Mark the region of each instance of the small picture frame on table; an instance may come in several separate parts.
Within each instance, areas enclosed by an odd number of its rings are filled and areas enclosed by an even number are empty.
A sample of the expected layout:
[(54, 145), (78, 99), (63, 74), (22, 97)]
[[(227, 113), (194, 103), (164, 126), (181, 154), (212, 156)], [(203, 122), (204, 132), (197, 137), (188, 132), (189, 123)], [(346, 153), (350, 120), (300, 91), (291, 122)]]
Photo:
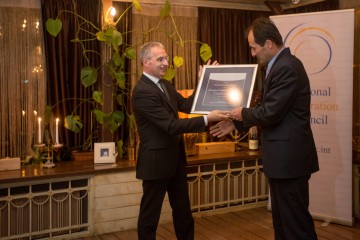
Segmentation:
[(103, 142), (99, 143), (94, 143), (94, 163), (96, 164), (115, 163), (116, 159), (115, 144), (115, 142)]

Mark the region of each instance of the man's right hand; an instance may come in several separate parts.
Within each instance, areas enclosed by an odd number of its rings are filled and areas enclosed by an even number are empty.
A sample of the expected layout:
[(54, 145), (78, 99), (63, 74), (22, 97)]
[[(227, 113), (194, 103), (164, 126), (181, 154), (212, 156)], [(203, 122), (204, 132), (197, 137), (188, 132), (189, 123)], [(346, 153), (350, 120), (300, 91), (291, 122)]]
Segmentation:
[(215, 125), (210, 127), (210, 134), (216, 137), (220, 138), (228, 134), (232, 131), (235, 130), (235, 126), (233, 122), (231, 120), (227, 119), (228, 120), (224, 120)]
[(215, 110), (211, 112), (207, 115), (208, 122), (211, 122), (224, 120), (229, 119), (229, 113), (230, 112), (226, 111)]

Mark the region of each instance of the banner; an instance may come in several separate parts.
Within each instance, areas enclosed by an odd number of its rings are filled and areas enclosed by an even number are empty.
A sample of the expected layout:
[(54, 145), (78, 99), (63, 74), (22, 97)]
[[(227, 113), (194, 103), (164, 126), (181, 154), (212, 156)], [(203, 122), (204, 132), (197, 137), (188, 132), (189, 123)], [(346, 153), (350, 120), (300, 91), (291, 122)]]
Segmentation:
[(283, 38), (285, 46), (290, 48), (293, 55), (297, 56), (303, 63), (310, 79), (311, 91), (311, 124), (314, 135), (320, 166), (320, 171), (312, 175), (310, 182), (310, 213), (316, 219), (348, 225), (353, 225), (352, 208), (352, 145), (353, 77), (354, 27), (354, 9), (346, 10), (287, 15), (272, 16), (271, 20), (276, 24)]

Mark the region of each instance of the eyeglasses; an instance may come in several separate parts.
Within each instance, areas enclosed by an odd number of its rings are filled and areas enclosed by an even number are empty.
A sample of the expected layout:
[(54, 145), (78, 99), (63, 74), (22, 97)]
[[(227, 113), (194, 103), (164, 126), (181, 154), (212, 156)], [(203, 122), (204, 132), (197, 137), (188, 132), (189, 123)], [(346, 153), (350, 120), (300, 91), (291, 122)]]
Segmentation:
[(156, 61), (161, 62), (163, 62), (165, 59), (168, 63), (169, 61), (169, 56), (164, 56), (166, 57), (160, 57), (156, 59)]

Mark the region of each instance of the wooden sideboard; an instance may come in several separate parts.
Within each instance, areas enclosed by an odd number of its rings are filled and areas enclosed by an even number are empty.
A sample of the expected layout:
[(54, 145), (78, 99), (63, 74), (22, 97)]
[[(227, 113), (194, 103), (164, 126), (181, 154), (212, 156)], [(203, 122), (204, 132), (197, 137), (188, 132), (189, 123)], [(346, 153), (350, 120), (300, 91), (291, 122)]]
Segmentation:
[[(0, 239), (9, 239), (25, 237), (34, 238), (76, 238), (136, 228), (137, 219), (142, 192), (141, 181), (135, 178), (135, 170), (136, 162), (121, 160), (114, 164), (95, 165), (91, 160), (56, 162), (54, 168), (46, 169), (36, 165), (27, 165), (18, 170), (0, 172)], [(189, 195), (192, 206), (192, 210), (195, 217), (229, 211), (266, 205), (268, 197), (268, 187), (265, 175), (263, 174), (261, 160), (261, 151), (255, 151), (243, 150), (238, 152), (192, 156), (188, 156), (188, 177)], [(166, 197), (164, 203), (160, 223), (172, 221), (170, 205)]]

